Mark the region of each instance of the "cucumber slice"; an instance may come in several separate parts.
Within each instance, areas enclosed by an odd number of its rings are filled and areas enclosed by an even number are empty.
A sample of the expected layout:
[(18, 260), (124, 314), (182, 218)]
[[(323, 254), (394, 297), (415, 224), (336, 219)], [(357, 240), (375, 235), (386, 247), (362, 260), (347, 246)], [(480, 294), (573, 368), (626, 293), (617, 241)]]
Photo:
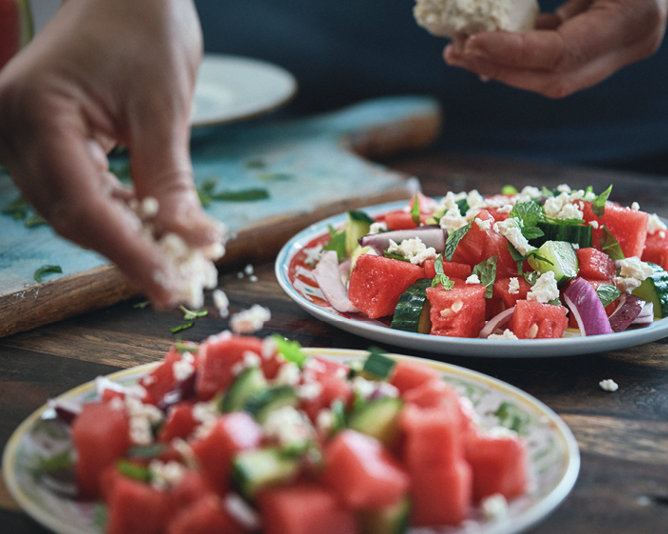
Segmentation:
[(291, 386), (276, 386), (258, 392), (249, 398), (244, 405), (244, 410), (250, 414), (261, 424), (265, 422), (270, 412), (279, 408), (286, 406), (291, 406), (296, 407), (299, 400), (295, 389)]
[(539, 221), (536, 226), (543, 231), (544, 235), (539, 238), (530, 240), (530, 244), (534, 246), (539, 247), (548, 241), (563, 241), (578, 245), (581, 248), (588, 248), (592, 246), (592, 241), (593, 229), (589, 224), (581, 225), (570, 225), (560, 224), (543, 221)]
[(362, 510), (359, 514), (359, 518), (360, 534), (403, 534), (408, 531), (410, 516), (410, 501), (406, 496), (394, 504), (385, 507)]
[(399, 430), (398, 418), (404, 402), (401, 399), (393, 397), (385, 397), (364, 403), (360, 406), (355, 408), (350, 415), (348, 421), (348, 427), (359, 432), (375, 438), (388, 446), (393, 443), (398, 434)]
[(393, 359), (386, 356), (377, 349), (371, 349), (368, 357), (363, 366), (362, 371), (363, 376), (367, 377), (373, 380), (386, 380), (389, 376), (396, 363)]
[(221, 403), (221, 410), (225, 413), (241, 410), (249, 399), (258, 393), (268, 388), (267, 382), (262, 371), (259, 367), (249, 367), (239, 374), (223, 396)]
[(550, 271), (554, 272), (558, 287), (562, 287), (569, 281), (573, 279), (577, 276), (579, 268), (579, 263), (574, 249), (571, 243), (563, 241), (547, 241), (540, 247), (529, 255), (528, 261), (532, 268), (540, 273)]
[(242, 451), (234, 457), (232, 464), (232, 477), (242, 495), (247, 498), (252, 500), (260, 489), (269, 486), (292, 481), (298, 475), (300, 464), (300, 459), (283, 454), (279, 448), (267, 448)]
[(350, 211), (347, 213), (348, 217), (346, 227), (346, 241), (345, 246), (348, 258), (350, 257), (355, 249), (359, 246), (358, 240), (369, 233), (370, 227), (374, 220), (364, 213), (359, 211)]
[(653, 302), (654, 315), (656, 319), (668, 317), (668, 273), (661, 267), (653, 263), (647, 262), (652, 268), (654, 272), (651, 276), (642, 281), (641, 285), (632, 292), (632, 294), (648, 302)]
[(418, 280), (407, 289), (401, 296), (395, 309), (392, 322), (390, 326), (394, 329), (427, 334), (431, 331), (431, 324), (429, 316), (430, 307), (429, 302), (426, 296), (426, 289), (432, 285), (432, 280), (427, 278)]

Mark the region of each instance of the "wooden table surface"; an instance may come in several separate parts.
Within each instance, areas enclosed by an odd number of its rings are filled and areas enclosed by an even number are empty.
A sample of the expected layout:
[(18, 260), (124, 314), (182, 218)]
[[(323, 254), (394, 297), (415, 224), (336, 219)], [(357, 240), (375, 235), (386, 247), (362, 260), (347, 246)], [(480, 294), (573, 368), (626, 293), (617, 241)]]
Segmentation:
[[(572, 429), (580, 447), (582, 463), (579, 477), (572, 492), (555, 512), (528, 531), (533, 534), (658, 534), (668, 532), (668, 339), (628, 349), (583, 356), (541, 358), (441, 357), (445, 361), (485, 373), (519, 387), (554, 409)], [(3, 448), (16, 426), (47, 400), (99, 375), (161, 358), (175, 337), (168, 329), (182, 323), (181, 312), (160, 312), (132, 307), (142, 299), (134, 299), (96, 312), (0, 339), (0, 444)], [(638, 201), (642, 210), (668, 217), (668, 178), (562, 167), (547, 167), (524, 163), (485, 161), (434, 152), (404, 156), (383, 163), (421, 178), (425, 193), (435, 195), (476, 188), (483, 194), (498, 192), (504, 184), (555, 186), (565, 182), (574, 187), (594, 186), (598, 192), (614, 183), (612, 199), (624, 202)], [(310, 346), (365, 349), (372, 343), (312, 318), (283, 294), (274, 276), (272, 261), (254, 265), (257, 281), (238, 276), (244, 263), (220, 273), (220, 284), (230, 299), (232, 313), (259, 303), (271, 309), (272, 319), (258, 335), (264, 336), (276, 332)], [(0, 483), (0, 532), (14, 534), (47, 532), (22, 512)], [(194, 327), (181, 333), (183, 339), (199, 341), (228, 327), (227, 322), (211, 315), (197, 320)], [(597, 382), (610, 377), (620, 385), (615, 393), (603, 392)], [(429, 357), (435, 356), (389, 346), (385, 349)]]

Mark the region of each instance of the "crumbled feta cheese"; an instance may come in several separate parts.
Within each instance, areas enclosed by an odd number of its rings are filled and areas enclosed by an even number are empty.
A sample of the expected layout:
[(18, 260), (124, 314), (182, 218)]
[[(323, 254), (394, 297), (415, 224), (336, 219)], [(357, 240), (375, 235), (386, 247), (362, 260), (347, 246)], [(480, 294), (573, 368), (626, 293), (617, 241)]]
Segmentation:
[(481, 503), (481, 510), (484, 518), (488, 520), (498, 520), (508, 515), (508, 503), (505, 497), (501, 494), (497, 493), (484, 498)]
[(466, 284), (480, 284), (481, 282), (478, 276), (479, 275), (473, 274), (466, 278)]
[(623, 293), (632, 293), (636, 289), (642, 284), (641, 280), (631, 277), (626, 277), (616, 276), (613, 281), (616, 287)]
[(487, 339), (507, 340), (518, 339), (516, 335), (509, 329), (505, 329), (502, 334), (490, 334)]
[(300, 369), (295, 363), (291, 362), (285, 362), (279, 369), (277, 374), (273, 382), (276, 385), (283, 385), (294, 386), (298, 384), (301, 378), (300, 373)]
[(648, 234), (652, 234), (658, 231), (664, 231), (668, 229), (666, 225), (659, 217), (656, 213), (649, 215), (647, 230)]
[(511, 294), (519, 294), (520, 285), (519, 283), (519, 279), (516, 277), (512, 277), (509, 279), (508, 288), (508, 293)]
[(270, 411), (263, 426), (266, 436), (280, 445), (285, 445), (309, 440), (315, 438), (315, 431), (307, 415), (291, 406), (283, 406), (283, 407)]
[(466, 192), (461, 192), (456, 194), (450, 191), (445, 194), (445, 196), (441, 198), (437, 209), (440, 209), (446, 211), (451, 209), (455, 209), (459, 210), (458, 203), (463, 200), (468, 196)]
[(311, 400), (317, 398), (322, 392), (322, 385), (317, 381), (308, 381), (296, 387), (296, 391), (298, 398), (305, 400)]
[(229, 300), (225, 292), (219, 289), (215, 289), (212, 294), (213, 302), (221, 318), (227, 318), (229, 315)]
[(609, 392), (613, 392), (617, 391), (619, 386), (618, 385), (614, 380), (610, 379), (606, 379), (599, 382), (599, 386), (604, 390)]
[(253, 367), (260, 367), (261, 363), (261, 358), (257, 353), (250, 351), (244, 351), (243, 355), (241, 360), (235, 363), (232, 367), (232, 372), (235, 376), (241, 373), (246, 369)]
[(588, 223), (592, 226), (593, 229), (598, 229), (599, 227), (599, 223), (595, 220), (593, 220)]
[(550, 197), (545, 200), (544, 207), (546, 216), (557, 219), (582, 219), (583, 213), (581, 209), (574, 202), (580, 198), (584, 193), (582, 190), (573, 194), (565, 191), (554, 197)]
[(383, 222), (375, 222), (370, 225), (369, 233), (371, 234), (375, 234), (380, 233), (386, 230), (387, 228), (386, 224)]
[(637, 202), (633, 202), (631, 206), (631, 209), (634, 211), (639, 211), (640, 209), (639, 204)]
[(539, 275), (536, 282), (527, 295), (527, 300), (533, 300), (542, 303), (546, 303), (552, 300), (559, 298), (559, 292), (554, 274), (552, 271), (547, 271)]
[(164, 491), (178, 484), (184, 477), (186, 469), (184, 465), (175, 461), (171, 461), (164, 463), (158, 460), (153, 460), (148, 464), (148, 469), (150, 476), (151, 485), (156, 489)]
[(329, 409), (322, 409), (317, 414), (315, 423), (318, 433), (323, 436), (328, 436), (333, 428), (334, 427), (335, 419), (334, 412)]
[(484, 203), (484, 199), (480, 193), (476, 189), (472, 189), (467, 196), (467, 203), (470, 208), (477, 208), (481, 207)]
[(561, 193), (570, 193), (571, 191), (571, 187), (566, 184), (561, 184), (557, 186), (556, 190)]
[(217, 409), (214, 403), (206, 402), (198, 402), (193, 406), (192, 413), (193, 419), (199, 423), (193, 434), (194, 439), (200, 439), (209, 435), (217, 421), (218, 414)]
[(527, 202), (537, 198), (541, 197), (542, 193), (540, 189), (536, 187), (530, 186), (525, 186), (522, 191), (517, 194), (515, 198), (516, 199), (516, 203)]
[(152, 405), (143, 403), (137, 398), (126, 395), (125, 400), (126, 411), (129, 417), (129, 431), (131, 442), (136, 445), (150, 445), (153, 441), (153, 435), (152, 428), (163, 420), (163, 413), (156, 407)]
[(414, 238), (406, 239), (399, 244), (390, 239), (388, 249), (387, 249), (389, 253), (396, 253), (401, 255), (413, 264), (419, 265), (428, 259), (436, 260), (437, 254), (433, 247), (427, 247), (418, 236)]
[(460, 208), (456, 206), (453, 208), (448, 209), (445, 213), (441, 218), (439, 223), (442, 228), (447, 231), (455, 230), (464, 226), (469, 223), (466, 217), (461, 215)]
[(510, 217), (504, 221), (499, 221), (494, 224), (494, 230), (504, 236), (517, 250), (522, 256), (526, 256), (531, 251), (537, 248), (531, 245), (523, 235), (521, 231), (520, 221), (514, 217)]
[(481, 231), (485, 231), (490, 229), (492, 224), (492, 219), (488, 219), (484, 220), (481, 219), (476, 217), (474, 220), (478, 227)]
[(270, 320), (271, 316), (269, 309), (256, 304), (249, 309), (238, 313), (232, 316), (230, 320), (230, 326), (233, 332), (238, 334), (242, 333), (246, 334), (250, 334), (262, 329), (264, 323)]
[(191, 353), (187, 352), (182, 355), (181, 360), (177, 361), (173, 364), (172, 369), (175, 380), (180, 382), (185, 380), (189, 378), (194, 373), (195, 369), (193, 365), (194, 361), (194, 358)]
[(641, 260), (637, 257), (628, 257), (615, 262), (617, 268), (621, 276), (636, 278), (641, 281), (652, 275), (654, 271), (651, 266)]

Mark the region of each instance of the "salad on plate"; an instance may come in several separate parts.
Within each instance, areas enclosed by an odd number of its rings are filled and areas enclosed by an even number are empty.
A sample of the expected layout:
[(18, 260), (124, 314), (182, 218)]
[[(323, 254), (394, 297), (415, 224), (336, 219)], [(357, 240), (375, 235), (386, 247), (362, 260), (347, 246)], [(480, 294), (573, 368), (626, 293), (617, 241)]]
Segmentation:
[(643, 212), (635, 202), (627, 208), (609, 200), (612, 186), (598, 194), (591, 189), (575, 190), (564, 184), (552, 190), (527, 187), (520, 191), (506, 186), (501, 194), (483, 197), (475, 190), (434, 199), (418, 193), (403, 208), (391, 210), (373, 218), (361, 211), (349, 211), (343, 227), (329, 227), (329, 234), (305, 250), (314, 258), (312, 276), (330, 307), (341, 315), (379, 320), (398, 331), (462, 338), (511, 339), (538, 339), (609, 334), (643, 327), (668, 314), (668, 229), (657, 215)]

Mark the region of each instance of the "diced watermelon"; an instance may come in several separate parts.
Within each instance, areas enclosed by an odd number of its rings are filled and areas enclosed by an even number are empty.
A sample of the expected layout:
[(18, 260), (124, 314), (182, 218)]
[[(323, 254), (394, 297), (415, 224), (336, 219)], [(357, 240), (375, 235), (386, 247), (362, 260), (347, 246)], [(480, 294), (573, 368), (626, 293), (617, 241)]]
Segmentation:
[(668, 232), (664, 231), (658, 231), (647, 235), (645, 246), (641, 259), (645, 262), (649, 262), (654, 263), (660, 266), (665, 270), (668, 270)]
[[(456, 278), (464, 280), (470, 276), (472, 272), (472, 266), (462, 263), (451, 262), (446, 260), (442, 261), (443, 269), (443, 273), (451, 278)], [(436, 273), (434, 265), (435, 260), (426, 260), (423, 264), (425, 272), (425, 276), (432, 279), (435, 277)]]
[(159, 403), (167, 393), (173, 389), (176, 383), (173, 370), (173, 364), (181, 360), (182, 356), (179, 350), (174, 347), (170, 347), (161, 364), (154, 370), (140, 379), (139, 384), (146, 390), (147, 395), (143, 402), (154, 404)]
[(431, 326), (430, 334), (444, 336), (472, 338), (477, 337), (485, 322), (486, 307), (485, 296), (486, 288), (480, 284), (467, 284), (462, 281), (456, 282), (454, 288), (446, 291), (440, 284), (435, 287), (427, 288), (426, 293), (431, 306), (430, 312)]
[(459, 395), (454, 389), (439, 378), (432, 380), (428, 380), (417, 386), (403, 392), (402, 397), (405, 402), (417, 405), (422, 408), (436, 407), (446, 403), (459, 402)]
[(169, 501), (167, 494), (154, 488), (148, 484), (125, 477), (120, 477), (117, 481), (108, 504), (108, 517), (105, 534), (160, 534), (165, 524)]
[(403, 359), (396, 362), (388, 379), (390, 383), (398, 389), (402, 395), (408, 390), (422, 385), (423, 383), (441, 379), (441, 375), (439, 371), (421, 362), (407, 359)]
[(214, 493), (216, 489), (211, 483), (209, 479), (199, 470), (188, 469), (184, 474), (180, 481), (173, 486), (169, 492), (170, 502), (170, 510), (175, 512), (170, 515), (175, 515), (182, 509), (208, 495)]
[(353, 512), (341, 506), (332, 492), (320, 486), (308, 482), (294, 486), (272, 488), (261, 492), (256, 500), (263, 520), (263, 534), (357, 534), (356, 524)]
[(74, 421), (72, 428), (72, 440), (77, 451), (76, 473), (77, 483), (81, 497), (88, 499), (98, 497), (100, 493), (100, 477), (105, 470), (125, 454), (130, 445), (128, 417), (122, 403), (118, 408), (113, 403), (90, 402), (83, 405), (81, 412)]
[(471, 468), (465, 460), (459, 460), (451, 465), (431, 466), (426, 466), (418, 470), (411, 471), (411, 495), (412, 499), (411, 520), (412, 526), (419, 527), (449, 525), (457, 525), (467, 518), (470, 510), (472, 497), (472, 477)]
[(424, 269), (420, 266), (404, 261), (368, 254), (363, 254), (358, 259), (351, 273), (349, 285), (349, 297), (351, 302), (362, 312), (371, 318), (377, 318), (392, 315), (401, 295), (417, 280), (424, 277)]
[[(263, 341), (256, 337), (232, 335), (228, 332), (209, 338), (200, 347), (198, 352), (199, 368), (195, 386), (196, 392), (202, 400), (207, 400), (228, 387), (232, 382), (234, 378), (233, 368), (236, 363), (242, 361), (247, 351), (260, 357), (262, 353)], [(268, 360), (260, 358), (263, 363)]]
[(186, 402), (182, 402), (171, 407), (168, 412), (166, 419), (157, 436), (158, 441), (165, 443), (169, 443), (173, 439), (177, 437), (184, 439), (189, 436), (198, 424), (193, 415), (193, 409), (192, 404)]
[(329, 408), (334, 400), (341, 400), (346, 407), (352, 401), (353, 393), (350, 383), (346, 379), (349, 371), (349, 367), (343, 364), (315, 356), (306, 365), (309, 377), (320, 385), (320, 390), (317, 396), (309, 398), (303, 400), (300, 408), (310, 417), (312, 421), (315, 421), (319, 412), (324, 408)]
[(225, 489), (228, 483), (232, 456), (239, 451), (257, 447), (263, 438), (263, 430), (250, 415), (243, 412), (233, 412), (219, 417), (211, 432), (205, 437), (191, 444), (193, 452), (198, 459), (206, 476), (220, 488)]
[(487, 237), (487, 231), (482, 229), (474, 221), (466, 233), (459, 242), (450, 260), (457, 263), (463, 263), (472, 267), (483, 261), (483, 251)]
[(519, 339), (556, 338), (562, 337), (565, 330), (568, 326), (567, 310), (564, 306), (545, 304), (536, 301), (520, 300), (516, 304), (513, 314), (508, 327)]
[(377, 439), (352, 430), (344, 430), (335, 436), (325, 447), (323, 452), (324, 460), (324, 468), (322, 472), (322, 481), (326, 488), (330, 488), (340, 501), (352, 509), (387, 506), (395, 502), (408, 491), (409, 480), (407, 475), (396, 461)]
[(219, 496), (212, 493), (197, 500), (179, 511), (169, 523), (166, 534), (241, 534), (247, 531), (229, 514)]
[[(513, 277), (496, 278), (493, 291), (494, 296), (502, 299), (504, 304), (504, 309), (512, 308), (518, 300), (525, 300), (532, 286), (527, 282), (523, 276), (517, 276)], [(517, 280), (518, 287), (516, 291), (511, 293), (510, 286), (513, 279)]]
[(388, 229), (393, 230), (410, 229), (418, 227), (413, 219), (410, 211), (407, 212), (403, 210), (394, 210), (385, 214), (385, 221)]
[(478, 432), (467, 440), (466, 449), (466, 459), (473, 469), (473, 493), (474, 501), (478, 502), (484, 497), (499, 493), (509, 500), (520, 495), (526, 491), (528, 480), (528, 465), (526, 443), (524, 439), (518, 435)]
[(487, 238), (484, 244), (483, 251), (483, 260), (497, 255), (497, 262), (496, 277), (510, 277), (518, 275), (518, 270), (517, 263), (512, 257), (508, 248), (508, 240), (503, 236), (492, 229), (487, 231)]
[(402, 459), (411, 474), (416, 470), (426, 469), (439, 466), (452, 466), (454, 462), (463, 458), (464, 445), (462, 437), (463, 416), (459, 402), (449, 401), (436, 406), (424, 408), (414, 404), (407, 404), (401, 412), (399, 421), (404, 437)]
[(592, 236), (593, 248), (601, 248), (601, 238), (603, 234), (603, 226), (607, 227), (608, 231), (617, 239), (623, 252), (626, 257), (636, 256), (641, 258), (647, 235), (647, 227), (649, 219), (649, 213), (622, 207), (610, 202), (606, 203), (604, 215), (599, 218), (592, 212), (592, 202), (579, 202), (583, 209), (583, 218), (588, 222), (596, 221), (598, 227), (593, 229)]
[(586, 279), (601, 280), (612, 284), (616, 271), (614, 262), (605, 252), (592, 247), (576, 249), (577, 258), (579, 265), (579, 276)]

